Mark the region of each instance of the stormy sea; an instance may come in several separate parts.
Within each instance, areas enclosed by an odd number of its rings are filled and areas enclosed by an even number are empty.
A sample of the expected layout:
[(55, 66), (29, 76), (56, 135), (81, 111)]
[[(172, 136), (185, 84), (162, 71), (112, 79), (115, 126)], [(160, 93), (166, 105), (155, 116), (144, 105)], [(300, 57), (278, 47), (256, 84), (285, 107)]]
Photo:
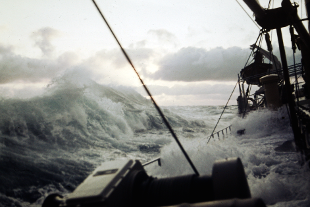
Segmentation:
[[(46, 89), (44, 95), (23, 99), (1, 97), (0, 104), (0, 207), (40, 206), (48, 194), (57, 192), (64, 195), (71, 192), (98, 166), (103, 162), (121, 159), (137, 159), (144, 163), (157, 157), (161, 157), (162, 167), (154, 163), (145, 167), (148, 174), (154, 177), (165, 177), (189, 174), (193, 173), (169, 132), (164, 125), (149, 99), (145, 98), (130, 88), (120, 86), (116, 87), (101, 85), (91, 80), (73, 81), (64, 76), (53, 81)], [(289, 142), (284, 146), (280, 146), (286, 141), (294, 140), (290, 126), (286, 108), (281, 108), (277, 111), (260, 110), (250, 113), (243, 119), (237, 115), (237, 106), (232, 105), (227, 107), (224, 114), (215, 131), (231, 126), (227, 133), (216, 135), (207, 143), (210, 134), (225, 106), (181, 106), (161, 107), (164, 113), (198, 170), (201, 174), (211, 174), (213, 163), (217, 160), (233, 157), (240, 157), (244, 166), (252, 197), (261, 197), (268, 206), (310, 206), (310, 173), (308, 164), (300, 165), (300, 155), (294, 151), (294, 146)], [(236, 132), (244, 128), (244, 134), (240, 135)]]

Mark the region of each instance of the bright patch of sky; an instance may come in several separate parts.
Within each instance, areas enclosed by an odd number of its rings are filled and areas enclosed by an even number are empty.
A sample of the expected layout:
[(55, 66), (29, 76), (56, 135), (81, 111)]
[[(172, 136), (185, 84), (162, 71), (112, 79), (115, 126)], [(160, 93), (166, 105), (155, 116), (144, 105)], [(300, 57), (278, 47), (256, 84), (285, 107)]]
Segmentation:
[[(154, 93), (155, 100), (162, 105), (212, 105), (225, 104), (237, 80), (237, 74), (244, 65), (250, 53), (249, 46), (254, 43), (260, 31), (237, 3), (232, 0), (197, 0), (193, 1), (183, 0), (130, 0), (126, 1), (110, 0), (97, 0), (97, 3), (146, 83)], [(39, 1), (33, 0), (21, 1), (13, 0), (9, 1), (1, 0), (0, 15), (0, 93), (4, 96), (11, 97), (15, 96), (25, 98), (42, 93), (43, 89), (56, 77), (68, 72), (77, 73), (84, 77), (90, 78), (101, 84), (124, 85), (134, 88), (145, 96), (139, 81), (120, 51), (116, 42), (91, 1), (81, 0), (64, 0)], [(283, 28), (285, 44), (290, 49), (290, 39), (287, 28)], [(299, 13), (302, 18), (306, 17), (303, 2), (299, 1), (302, 8)], [(248, 13), (254, 19), (252, 13), (243, 2), (238, 0)], [(269, 0), (260, 0), (261, 5), (267, 8)], [(276, 49), (277, 39), (274, 31), (272, 41)], [(275, 0), (273, 7), (279, 7), (281, 1)], [(236, 93), (232, 99), (231, 104), (235, 104)]]

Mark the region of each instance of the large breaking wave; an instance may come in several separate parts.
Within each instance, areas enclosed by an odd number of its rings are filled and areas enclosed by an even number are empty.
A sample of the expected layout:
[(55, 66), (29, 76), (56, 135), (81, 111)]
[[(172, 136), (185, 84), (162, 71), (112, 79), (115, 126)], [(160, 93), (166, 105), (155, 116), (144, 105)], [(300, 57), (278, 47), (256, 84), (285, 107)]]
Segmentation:
[[(2, 98), (0, 102), (0, 206), (40, 206), (44, 199), (49, 193), (56, 192), (63, 194), (70, 192), (90, 174), (95, 167), (106, 161), (125, 158), (140, 160), (142, 163), (160, 155), (162, 162), (162, 168), (155, 164), (145, 167), (149, 175), (163, 177), (193, 173), (184, 157), (166, 129), (149, 99), (143, 97), (130, 88), (105, 86), (88, 79), (76, 77), (68, 74), (54, 80), (46, 89), (44, 95), (26, 99), (13, 98), (9, 99)], [(163, 108), (164, 113), (179, 137), (181, 142), (201, 174), (210, 174), (215, 160), (231, 157), (240, 157), (243, 162), (252, 194), (256, 197), (262, 197), (269, 206), (309, 206), (309, 180), (308, 176), (309, 170), (306, 166), (301, 167), (298, 162), (298, 157), (294, 150), (276, 150), (282, 143), (293, 138), (286, 109), (282, 108), (277, 111), (264, 110), (250, 113), (244, 120), (237, 116), (237, 106), (228, 106), (216, 131), (233, 124), (231, 134), (226, 134), (207, 143), (207, 138), (210, 134), (222, 111), (222, 106), (176, 106)], [(240, 129), (245, 129), (245, 134), (239, 137), (236, 132)]]
[[(27, 99), (10, 98), (0, 100), (0, 184), (0, 206), (16, 206), (41, 203), (43, 198), (51, 191), (67, 192), (72, 191), (99, 163), (120, 157), (139, 158), (146, 161), (152, 155), (141, 156), (141, 152), (149, 152), (157, 153), (162, 145), (170, 142), (170, 137), (165, 135), (158, 137), (142, 137), (145, 131), (159, 130), (165, 127), (153, 107), (150, 101), (131, 89), (124, 87), (112, 87), (101, 85), (89, 79), (79, 79), (65, 74), (63, 77), (55, 79), (47, 88), (44, 95)], [(172, 126), (177, 128), (182, 127), (187, 128), (204, 126), (204, 122), (187, 120), (165, 109), (166, 115)]]

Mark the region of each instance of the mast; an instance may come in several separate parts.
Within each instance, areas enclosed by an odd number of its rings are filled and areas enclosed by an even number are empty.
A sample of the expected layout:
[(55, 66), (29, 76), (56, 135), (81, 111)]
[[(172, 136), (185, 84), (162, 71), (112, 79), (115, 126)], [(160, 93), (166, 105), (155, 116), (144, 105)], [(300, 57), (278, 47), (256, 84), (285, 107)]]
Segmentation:
[[(283, 41), (281, 28), (286, 26), (293, 25), (299, 36), (297, 43), (300, 46), (303, 58), (303, 64), (305, 73), (304, 77), (308, 91), (308, 95), (310, 95), (310, 50), (310, 38), (309, 34), (298, 15), (297, 10), (298, 5), (295, 4), (291, 4), (290, 0), (283, 0), (281, 5), (282, 7), (267, 10), (263, 9), (257, 0), (244, 0), (248, 7), (254, 12), (256, 21), (264, 30), (269, 31), (276, 28), (278, 39), (279, 47), (283, 69), (283, 73), (285, 82), (285, 87), (289, 108), (291, 120), (291, 124), (294, 135), (295, 142), (297, 149), (302, 151), (306, 150), (304, 142), (305, 142), (306, 132), (300, 130), (303, 126), (302, 117), (299, 116), (296, 105), (292, 91), (289, 74), (284, 46)], [(306, 0), (306, 6), (308, 14), (310, 7), (310, 0)], [(294, 37), (294, 31), (290, 34)], [(291, 42), (294, 44), (296, 42)], [(308, 125), (309, 123), (305, 123)]]
[[(309, 18), (310, 6), (310, 0), (305, 0), (305, 4), (306, 10), (307, 18)], [(310, 33), (310, 22), (308, 19), (308, 30)]]
[[(310, 38), (309, 34), (303, 24), (297, 13), (297, 5), (293, 6), (289, 0), (282, 0), (282, 7), (276, 8), (277, 9), (264, 10), (261, 6), (257, 0), (243, 0), (254, 13), (256, 22), (263, 28), (269, 30), (285, 27), (289, 25), (293, 25), (301, 39), (310, 52)], [(310, 7), (310, 0), (307, 0), (306, 5), (308, 7)]]

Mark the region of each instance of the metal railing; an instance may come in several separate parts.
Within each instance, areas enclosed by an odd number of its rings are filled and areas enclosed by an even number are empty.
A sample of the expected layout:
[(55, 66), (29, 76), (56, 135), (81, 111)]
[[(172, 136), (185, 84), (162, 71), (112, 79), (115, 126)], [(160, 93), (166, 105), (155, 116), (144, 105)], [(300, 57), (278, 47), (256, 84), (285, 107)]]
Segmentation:
[[(280, 77), (284, 75), (282, 74), (283, 68), (279, 69), (271, 69), (268, 74), (268, 72), (264, 73), (256, 74), (252, 76), (249, 76), (243, 79), (241, 76), (241, 80), (245, 81), (257, 78), (259, 78), (265, 75), (272, 74), (278, 74)], [(296, 68), (296, 75), (298, 75), (302, 74), (302, 64), (300, 63), (296, 64), (294, 68), (294, 65), (288, 66), (289, 75), (290, 77), (295, 76), (295, 70)]]
[[(227, 134), (228, 134), (228, 130), (231, 131), (231, 129), (232, 125), (231, 125), (227, 127), (212, 134), (208, 137), (208, 139), (212, 137), (213, 139), (215, 134), (216, 136), (217, 134), (219, 140), (220, 136), (221, 133), (224, 139), (226, 133)], [(155, 162), (158, 162), (158, 165), (161, 166), (161, 159), (162, 158), (158, 157), (154, 159), (142, 164), (142, 166), (146, 166)]]
[(156, 158), (150, 161), (143, 164), (142, 165), (142, 166), (146, 166), (157, 161), (159, 166), (161, 166), (161, 158), (159, 157), (157, 158)]
[(230, 132), (231, 130), (232, 125), (229, 126), (223, 129), (216, 132), (215, 132), (208, 137), (208, 140), (210, 138), (214, 138), (214, 135), (217, 135), (218, 137), (219, 140), (220, 138), (220, 134), (222, 134), (223, 138), (225, 137), (224, 130), (227, 135), (228, 131), (228, 128)]

